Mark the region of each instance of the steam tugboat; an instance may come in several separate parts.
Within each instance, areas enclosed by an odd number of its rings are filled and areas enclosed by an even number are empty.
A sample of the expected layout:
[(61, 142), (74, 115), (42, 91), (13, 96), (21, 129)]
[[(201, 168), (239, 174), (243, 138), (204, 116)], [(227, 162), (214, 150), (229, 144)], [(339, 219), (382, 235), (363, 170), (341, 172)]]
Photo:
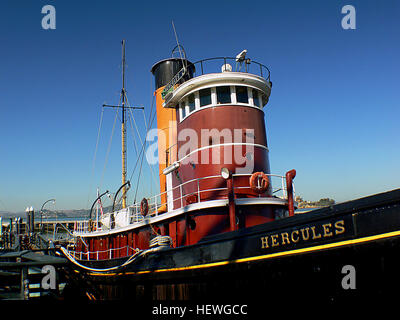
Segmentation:
[[(61, 252), (69, 259), (74, 270), (73, 276), (79, 283), (81, 293), (92, 299), (194, 299), (198, 298), (219, 299), (261, 298), (271, 301), (284, 298), (289, 292), (296, 293), (296, 299), (333, 300), (351, 296), (384, 295), (394, 286), (399, 284), (399, 276), (389, 278), (400, 265), (397, 257), (400, 232), (400, 189), (316, 210), (303, 214), (295, 214), (296, 206), (294, 185), (295, 169), (280, 175), (270, 173), (269, 155), (263, 109), (269, 101), (272, 85), (269, 68), (246, 57), (246, 49), (234, 58), (211, 58), (192, 63), (187, 59), (182, 47), (177, 45), (180, 56), (159, 61), (151, 69), (155, 79), (155, 93), (157, 118), (160, 194), (128, 206), (126, 194), (130, 184), (126, 179), (125, 99), (124, 79), (121, 95), (122, 107), (122, 185), (117, 194), (121, 193), (122, 209), (116, 210), (116, 194), (112, 212), (106, 213), (87, 222), (77, 222), (74, 233), (74, 246), (61, 248)], [(350, 282), (346, 270), (357, 273), (356, 284)], [(123, 67), (126, 60), (123, 41)]]

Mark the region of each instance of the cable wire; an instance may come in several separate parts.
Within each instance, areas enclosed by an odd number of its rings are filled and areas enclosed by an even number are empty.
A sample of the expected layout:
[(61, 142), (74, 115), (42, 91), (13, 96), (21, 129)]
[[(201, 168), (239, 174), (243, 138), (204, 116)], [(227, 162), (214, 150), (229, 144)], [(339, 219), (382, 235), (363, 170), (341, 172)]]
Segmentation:
[(100, 182), (99, 187), (100, 185), (100, 190), (102, 185), (105, 172), (108, 161), (108, 159), (111, 148), (113, 137), (114, 132), (117, 118), (118, 116), (118, 109), (116, 109), (116, 117), (115, 115), (113, 126), (111, 135), (108, 146), (106, 156), (104, 165)]
[(90, 185), (88, 195), (86, 208), (87, 207), (89, 206), (90, 196), (91, 191), (93, 184), (93, 180), (94, 176), (95, 166), (97, 155), (98, 148), (100, 137), (100, 136), (102, 125), (104, 111), (104, 107), (102, 107), (102, 111), (101, 113), (99, 126), (98, 130), (97, 137), (96, 145), (93, 159), (92, 164), (91, 176), (90, 181)]

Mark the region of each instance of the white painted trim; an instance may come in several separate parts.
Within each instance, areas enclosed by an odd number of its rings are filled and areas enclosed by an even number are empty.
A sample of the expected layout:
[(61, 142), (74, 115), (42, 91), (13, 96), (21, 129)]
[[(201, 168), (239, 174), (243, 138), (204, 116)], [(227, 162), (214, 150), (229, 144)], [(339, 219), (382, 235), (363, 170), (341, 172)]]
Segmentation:
[(146, 216), (143, 221), (131, 224), (127, 226), (115, 229), (97, 231), (88, 233), (85, 232), (81, 233), (74, 232), (74, 236), (79, 237), (91, 237), (104, 236), (112, 234), (125, 232), (131, 230), (146, 226), (147, 225), (155, 223), (175, 217), (183, 214), (187, 212), (203, 209), (215, 207), (223, 207), (228, 205), (228, 199), (222, 199), (220, 200), (215, 200), (205, 201), (198, 203), (194, 203), (181, 208), (176, 209), (153, 217)]
[(189, 114), (189, 107), (188, 103), (189, 104), (188, 100), (188, 96), (186, 97), (183, 99), (182, 100), (184, 101), (185, 111), (185, 115), (186, 113), (185, 119)]
[[(196, 92), (193, 92), (186, 96), (188, 97), (186, 97), (187, 107), (188, 115), (189, 115), (194, 112), (196, 111)], [(189, 98), (192, 94), (193, 96), (194, 102), (193, 100), (194, 106), (194, 108), (191, 112), (189, 104)]]
[(177, 103), (188, 94), (196, 90), (198, 90), (211, 87), (227, 85), (243, 85), (250, 86), (262, 91), (267, 97), (269, 97), (271, 89), (269, 82), (263, 78), (259, 76), (247, 73), (237, 72), (225, 72), (223, 73), (215, 73), (198, 76), (187, 81), (182, 84), (176, 89), (174, 91), (169, 99), (165, 102), (164, 107), (171, 108), (175, 108)]
[[(98, 231), (87, 233), (79, 233), (75, 232), (74, 236), (83, 238), (92, 237), (105, 236), (113, 234), (120, 233), (143, 227), (152, 224), (182, 215), (188, 212), (209, 208), (219, 207), (223, 207), (228, 206), (228, 199), (221, 199), (219, 200), (213, 200), (200, 202), (191, 204), (184, 207), (173, 210), (166, 213), (161, 214), (157, 216), (153, 217), (146, 216), (143, 221), (131, 224), (127, 226), (115, 229), (109, 230)], [(266, 197), (260, 198), (241, 198), (235, 199), (235, 204), (238, 205), (280, 205), (284, 206), (287, 205), (287, 200), (282, 199), (278, 198)]]
[[(211, 102), (212, 102), (211, 105), (212, 107), (217, 106), (217, 101), (216, 88), (217, 87), (213, 86), (211, 88), (211, 99), (212, 97)], [(209, 107), (210, 107), (210, 105), (206, 106), (203, 106), (202, 109)]]
[[(263, 109), (259, 107), (253, 105), (241, 103), (237, 103), (233, 104), (234, 103), (220, 104), (214, 104), (214, 103), (210, 105), (206, 105), (197, 109), (196, 109), (188, 115), (187, 113), (184, 119), (181, 118), (181, 122), (191, 115), (199, 111), (204, 110), (210, 108), (227, 106), (231, 106), (235, 107), (236, 106), (240, 106), (252, 108), (259, 110), (264, 113)], [(250, 98), (249, 96), (249, 100), (250, 102)]]
[[(196, 92), (205, 89), (213, 89), (214, 87), (214, 92), (216, 87), (227, 86), (240, 86), (247, 87), (247, 88), (259, 90), (261, 93), (261, 89), (259, 87), (255, 86), (245, 83), (227, 82), (223, 82), (225, 83), (214, 83), (198, 87), (196, 87), (193, 89), (189, 91), (183, 96), (179, 99), (181, 100), (185, 99), (187, 96), (194, 92)], [(212, 104), (216, 104), (216, 102)]]
[(202, 147), (194, 150), (187, 155), (182, 158), (183, 159), (178, 159), (177, 162), (181, 162), (182, 161), (193, 154), (197, 152), (211, 148), (217, 147), (230, 146), (234, 146), (247, 145), (255, 147), (259, 147), (264, 149), (267, 150), (268, 153), (269, 151), (268, 147), (265, 146), (260, 144), (246, 143), (221, 143), (223, 144), (218, 144), (207, 146)]
[(167, 174), (166, 175), (166, 185), (167, 193), (166, 191), (167, 197), (167, 208), (171, 208), (173, 207), (173, 203), (174, 199), (173, 198), (172, 175), (172, 171), (171, 171)]
[(287, 205), (288, 201), (284, 199), (278, 198), (268, 198), (262, 197), (260, 198), (241, 198), (235, 199), (235, 204), (238, 205), (258, 205), (262, 204), (283, 205)]
[[(254, 101), (253, 99), (252, 88), (248, 87), (248, 99), (249, 103), (253, 108), (254, 106)], [(261, 108), (256, 107), (259, 109)]]
[(231, 99), (232, 103), (236, 105), (237, 103), (236, 92), (235, 85), (231, 85), (230, 87)]
[(200, 102), (199, 93), (198, 89), (195, 93), (195, 109), (192, 113), (199, 110), (200, 108)]

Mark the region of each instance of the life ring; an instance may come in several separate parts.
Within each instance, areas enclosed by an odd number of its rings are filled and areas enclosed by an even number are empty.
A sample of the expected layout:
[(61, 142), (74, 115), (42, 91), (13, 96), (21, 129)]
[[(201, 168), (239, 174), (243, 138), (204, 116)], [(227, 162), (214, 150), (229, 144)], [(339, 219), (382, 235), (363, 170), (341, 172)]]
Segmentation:
[(149, 208), (148, 202), (146, 198), (143, 198), (140, 205), (140, 211), (143, 216), (146, 216), (148, 214)]
[(267, 175), (262, 172), (254, 172), (250, 178), (250, 185), (251, 189), (258, 193), (264, 193), (268, 188), (269, 184), (269, 180)]

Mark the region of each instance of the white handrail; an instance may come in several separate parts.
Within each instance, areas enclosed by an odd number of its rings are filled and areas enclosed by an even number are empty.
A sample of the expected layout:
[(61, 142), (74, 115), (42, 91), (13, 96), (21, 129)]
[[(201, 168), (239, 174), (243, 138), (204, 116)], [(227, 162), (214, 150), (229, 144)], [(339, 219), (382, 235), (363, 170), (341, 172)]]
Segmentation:
[[(197, 194), (197, 198), (195, 202), (199, 203), (210, 199), (202, 200), (201, 196), (208, 192), (223, 191), (228, 191), (227, 186), (218, 188), (202, 189), (200, 187), (200, 181), (208, 179), (224, 179), (219, 175), (212, 176), (207, 176), (189, 180), (169, 190), (148, 198), (148, 202), (154, 206), (150, 209), (151, 213), (148, 216), (158, 216), (158, 210), (165, 205), (167, 205), (168, 199), (164, 202), (162, 202), (162, 196), (167, 194), (167, 192), (172, 192), (179, 189), (179, 197), (173, 198), (173, 203), (179, 200), (181, 208), (185, 207), (184, 200), (186, 197)], [(272, 174), (266, 174), (270, 179), (270, 183), (272, 187), (272, 178), (278, 178), (281, 179), (280, 188), (272, 188), (272, 193), (273, 197), (278, 197), (282, 199), (287, 199), (287, 189), (285, 177), (280, 175)], [(140, 204), (135, 204), (129, 207), (134, 209), (129, 211), (129, 224), (142, 222), (144, 218), (140, 213)], [(75, 231), (79, 233), (84, 233), (89, 231), (89, 224), (87, 220), (82, 222), (77, 222)], [(183, 187), (191, 183), (197, 183), (197, 188), (193, 191), (184, 194)], [(233, 186), (233, 190), (238, 190), (251, 189), (250, 185), (246, 186)], [(233, 182), (235, 177), (250, 177), (252, 174), (233, 174)], [(282, 192), (282, 197), (277, 196), (278, 192)], [(295, 199), (294, 185), (293, 183), (293, 196)], [(218, 196), (224, 197), (223, 193)], [(262, 197), (260, 193), (257, 197)], [(160, 198), (160, 202), (158, 202), (158, 198)], [(228, 196), (226, 192), (226, 197)]]
[[(197, 203), (201, 202), (201, 195), (207, 192), (227, 190), (227, 187), (219, 188), (206, 189), (200, 190), (200, 182), (201, 180), (218, 178), (223, 179), (220, 175), (209, 176), (192, 179), (181, 184), (169, 190), (148, 198), (150, 204), (152, 199), (154, 198), (155, 208), (153, 215), (158, 216), (158, 208), (162, 207), (162, 206), (167, 204), (167, 202), (161, 202), (159, 207), (156, 201), (157, 197), (160, 197), (165, 194), (169, 191), (176, 191), (179, 187), (179, 197), (173, 199), (173, 201), (180, 201), (181, 207), (184, 207), (183, 198), (190, 195), (197, 194)], [(285, 177), (280, 175), (274, 174), (265, 174), (269, 177), (275, 177), (281, 179), (281, 187), (272, 191), (272, 195), (282, 190), (282, 198), (287, 200), (287, 189), (285, 185)], [(197, 184), (197, 191), (187, 193), (183, 194), (183, 186), (194, 182)], [(245, 189), (250, 189), (250, 186), (234, 186), (234, 190)], [(246, 176), (250, 177), (252, 174), (233, 174), (233, 177), (241, 177)], [(261, 197), (261, 195), (258, 196)]]
[(91, 260), (90, 257), (91, 255), (95, 254), (97, 259), (95, 260), (99, 260), (99, 254), (106, 253), (108, 253), (108, 257), (112, 258), (112, 252), (118, 250), (126, 249), (126, 254), (128, 257), (130, 248), (133, 252), (137, 252), (141, 250), (130, 247), (132, 246), (127, 245), (122, 247), (116, 248), (110, 248), (105, 250), (89, 251), (84, 252), (80, 251), (69, 250), (67, 251), (76, 258), (77, 258), (77, 254), (79, 254), (79, 260), (83, 260), (83, 256), (86, 256), (86, 260)]

